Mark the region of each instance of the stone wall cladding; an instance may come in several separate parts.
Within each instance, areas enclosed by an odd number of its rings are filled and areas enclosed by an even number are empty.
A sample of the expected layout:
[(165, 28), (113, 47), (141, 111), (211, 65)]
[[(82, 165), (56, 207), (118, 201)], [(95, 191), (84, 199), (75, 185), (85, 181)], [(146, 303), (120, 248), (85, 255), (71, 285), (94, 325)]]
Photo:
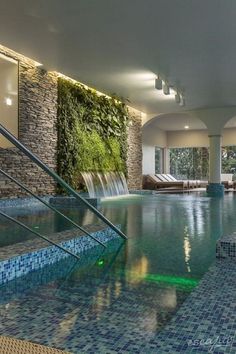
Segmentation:
[[(7, 55), (19, 61), (19, 140), (51, 168), (56, 169), (57, 135), (56, 122), (57, 124), (57, 75), (53, 73), (49, 73), (39, 67), (37, 67), (33, 61), (12, 51), (0, 46), (0, 53)], [(51, 194), (55, 192), (55, 183), (51, 178), (20, 152), (15, 147), (5, 149), (0, 149), (0, 160), (1, 168), (18, 179), (37, 194)], [(25, 195), (16, 185), (0, 175), (0, 198), (11, 197), (17, 197)]]
[[(0, 53), (19, 61), (19, 140), (42, 160), (46, 164), (56, 171), (57, 163), (57, 84), (58, 74), (47, 72), (41, 68), (36, 66), (34, 61), (27, 58), (11, 50), (0, 45)], [(32, 191), (39, 195), (54, 194), (56, 186), (55, 182), (17, 149), (13, 147), (6, 149), (0, 148), (0, 164), (2, 169), (23, 183)], [(128, 154), (127, 159), (128, 181), (128, 189), (142, 189), (142, 162), (141, 113), (129, 108), (132, 117), (128, 132)], [(12, 198), (26, 196), (25, 192), (0, 174), (0, 198)]]
[(128, 189), (142, 189), (142, 120), (141, 115), (136, 111), (129, 109), (131, 117), (131, 121), (128, 130), (128, 150), (127, 159), (128, 181)]

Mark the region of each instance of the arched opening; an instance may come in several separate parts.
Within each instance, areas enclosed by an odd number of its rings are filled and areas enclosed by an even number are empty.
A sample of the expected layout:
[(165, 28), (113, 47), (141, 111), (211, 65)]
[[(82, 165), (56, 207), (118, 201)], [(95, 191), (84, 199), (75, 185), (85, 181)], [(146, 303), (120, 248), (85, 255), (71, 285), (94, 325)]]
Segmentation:
[(236, 179), (236, 116), (234, 116), (227, 121), (222, 132), (222, 173), (226, 173), (231, 174), (233, 175), (232, 179)]
[(174, 114), (164, 114), (156, 116), (147, 122), (143, 127), (142, 135), (143, 155), (143, 174), (170, 173), (179, 179), (202, 179), (204, 180), (208, 178), (208, 167), (209, 153), (208, 149), (209, 145), (208, 132), (206, 125), (199, 119), (190, 113), (176, 113)]

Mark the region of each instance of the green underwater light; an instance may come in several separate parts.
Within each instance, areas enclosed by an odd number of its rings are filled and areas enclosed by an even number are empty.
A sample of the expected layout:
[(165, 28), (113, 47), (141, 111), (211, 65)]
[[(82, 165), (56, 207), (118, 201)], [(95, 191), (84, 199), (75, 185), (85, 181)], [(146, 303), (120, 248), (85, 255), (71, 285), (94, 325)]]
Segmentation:
[(103, 266), (104, 264), (104, 260), (103, 259), (99, 259), (97, 263), (98, 266)]
[(197, 286), (199, 282), (199, 280), (197, 279), (193, 279), (181, 277), (165, 275), (153, 274), (147, 274), (143, 279), (147, 281), (159, 283), (166, 283), (172, 285), (179, 286), (179, 287), (188, 289), (189, 288), (193, 288)]

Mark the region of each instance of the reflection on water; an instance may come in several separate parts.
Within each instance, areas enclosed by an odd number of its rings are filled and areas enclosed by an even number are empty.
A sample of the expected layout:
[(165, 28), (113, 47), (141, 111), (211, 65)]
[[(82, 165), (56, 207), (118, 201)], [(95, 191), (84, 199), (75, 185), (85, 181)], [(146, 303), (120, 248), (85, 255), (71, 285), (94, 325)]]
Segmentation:
[[(128, 241), (121, 246), (120, 241), (113, 241), (105, 251), (99, 246), (86, 253), (77, 264), (74, 260), (69, 258), (57, 264), (32, 273), (5, 286), (0, 289), (0, 313), (5, 322), (0, 324), (1, 335), (9, 335), (15, 332), (16, 337), (73, 351), (73, 344), (78, 352), (93, 352), (94, 348), (88, 345), (94, 343), (93, 337), (97, 339), (97, 352), (111, 351), (117, 338), (135, 338), (135, 344), (141, 346), (144, 340), (153, 336), (168, 321), (198, 282), (215, 258), (215, 243), (220, 236), (236, 231), (236, 198), (230, 194), (221, 199), (193, 195), (170, 195), (144, 196), (106, 200), (101, 203), (100, 209), (113, 223), (122, 225), (122, 229), (129, 237)], [(69, 224), (44, 208), (28, 210), (24, 208), (11, 210), (11, 215), (15, 216), (40, 232), (48, 234), (68, 229)], [(0, 229), (2, 244), (15, 242), (32, 236), (23, 232), (18, 228), (1, 220)], [(89, 210), (73, 209), (64, 210), (67, 215), (84, 225), (98, 222)], [(32, 322), (37, 324), (34, 329)]]
[(191, 269), (189, 264), (191, 248), (189, 237), (188, 228), (188, 226), (187, 225), (184, 229), (184, 246), (183, 244), (185, 256), (185, 261), (188, 273), (189, 272), (191, 272)]
[[(201, 277), (215, 258), (215, 244), (217, 239), (223, 235), (235, 231), (236, 227), (236, 199), (231, 193), (222, 198), (210, 198), (193, 194), (191, 195), (168, 195), (146, 196), (136, 196), (128, 198), (108, 199), (101, 203), (100, 209), (114, 224), (121, 224), (124, 232), (128, 235), (129, 239), (125, 246), (125, 263), (124, 268), (132, 273), (159, 273), (184, 275), (196, 277)], [(50, 233), (65, 230), (71, 227), (69, 223), (45, 208), (37, 207), (32, 210), (26, 209), (8, 209), (7, 212), (43, 234), (49, 235)], [(1, 220), (0, 227), (0, 241), (2, 246), (34, 237), (29, 233), (24, 232), (17, 226), (10, 224), (5, 220)], [(72, 209), (63, 210), (69, 217), (83, 225), (97, 223), (98, 219), (88, 209)]]
[[(118, 340), (134, 338), (134, 345), (140, 347), (143, 342), (148, 340), (165, 325), (199, 281), (215, 258), (215, 244), (217, 239), (224, 234), (230, 233), (236, 230), (236, 199), (230, 194), (221, 199), (193, 195), (157, 195), (103, 201), (99, 209), (114, 223), (122, 225), (122, 229), (129, 237), (128, 241), (118, 250), (117, 240), (114, 248), (103, 250), (100, 246), (89, 251), (76, 265), (74, 260), (69, 258), (58, 264), (28, 275), (0, 289), (0, 313), (5, 322), (0, 323), (1, 334), (10, 336), (13, 332), (16, 337), (76, 352), (110, 352)], [(47, 233), (58, 231), (68, 228), (68, 224), (52, 213), (45, 210), (35, 210), (32, 218), (26, 215), (26, 211), (13, 211), (21, 219)], [(96, 222), (95, 217), (87, 210), (72, 209), (64, 211), (71, 217), (82, 224)], [(6, 223), (1, 225), (1, 235), (7, 237), (12, 229), (19, 240), (25, 236), (17, 229), (11, 228)], [(132, 344), (127, 351), (131, 353), (136, 351)], [(97, 349), (93, 348), (95, 337)]]

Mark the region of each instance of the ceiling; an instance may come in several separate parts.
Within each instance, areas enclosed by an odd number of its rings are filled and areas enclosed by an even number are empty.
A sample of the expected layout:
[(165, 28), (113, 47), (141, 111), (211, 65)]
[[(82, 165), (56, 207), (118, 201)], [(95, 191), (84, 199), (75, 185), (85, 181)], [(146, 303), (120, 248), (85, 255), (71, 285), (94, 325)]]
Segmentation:
[[(86, 0), (7, 0), (0, 3), (0, 44), (12, 49), (44, 64), (45, 68), (59, 71), (106, 93), (115, 93), (130, 100), (130, 105), (146, 113), (156, 115), (160, 113), (173, 113), (205, 107), (236, 106), (236, 18), (236, 0), (194, 0)], [(182, 107), (175, 103), (173, 96), (165, 96), (154, 88), (154, 80), (157, 74), (174, 86), (182, 90), (185, 94), (186, 106)]]

